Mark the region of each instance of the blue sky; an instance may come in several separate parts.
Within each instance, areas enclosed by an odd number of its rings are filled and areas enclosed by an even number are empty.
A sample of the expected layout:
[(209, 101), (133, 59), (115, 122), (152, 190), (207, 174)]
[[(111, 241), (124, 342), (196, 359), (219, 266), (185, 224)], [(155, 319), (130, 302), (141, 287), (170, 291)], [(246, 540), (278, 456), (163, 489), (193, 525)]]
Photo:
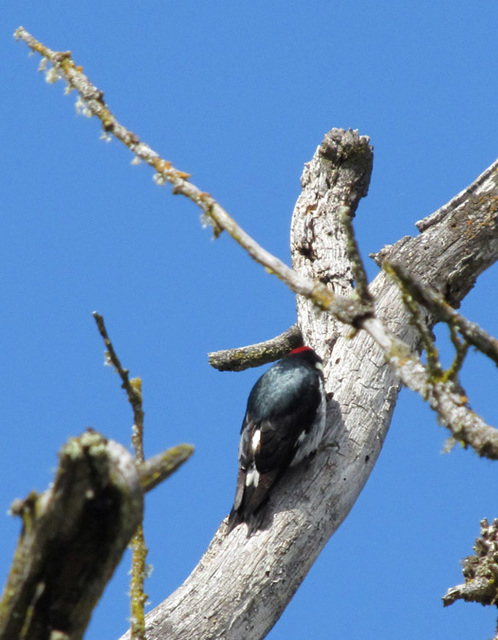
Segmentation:
[[(183, 441), (196, 445), (195, 455), (177, 475), (146, 497), (146, 534), (154, 571), (146, 586), (153, 607), (176, 588), (196, 564), (233, 500), (239, 431), (249, 390), (261, 371), (219, 374), (208, 366), (206, 352), (261, 341), (281, 332), (295, 321), (294, 296), (251, 261), (227, 236), (213, 241), (194, 206), (154, 184), (150, 168), (130, 166), (131, 154), (117, 142), (102, 143), (98, 122), (75, 115), (75, 95), (64, 96), (62, 82), (49, 87), (37, 70), (39, 60), (11, 36), (20, 24), (54, 50), (71, 50), (120, 120), (218, 200), (262, 245), (288, 262), (289, 223), (302, 169), (329, 128), (350, 127), (370, 136), (376, 155), (369, 196), (361, 203), (355, 224), (364, 256), (405, 235), (417, 235), (414, 222), (438, 208), (467, 185), (497, 157), (497, 2), (276, 1), (232, 2), (67, 2), (3, 2), (0, 36), (2, 86), (0, 108), (2, 216), (0, 293), (3, 303), (0, 343), (4, 436), (1, 451), (0, 510), (5, 514), (13, 499), (47, 487), (56, 466), (56, 452), (67, 439), (90, 426), (125, 444), (130, 440), (131, 413), (116, 376), (103, 365), (103, 347), (90, 312), (102, 312), (123, 364), (143, 380), (148, 456)], [(495, 614), (477, 605), (456, 604), (443, 610), (440, 597), (462, 579), (458, 560), (469, 554), (482, 517), (497, 517), (496, 466), (464, 450), (441, 455), (446, 435), (417, 396), (403, 390), (383, 451), (371, 478), (347, 520), (326, 547), (269, 639), (483, 638), (492, 636)], [(92, 620), (87, 639), (116, 638), (126, 629), (129, 558), (125, 558)], [(462, 377), (474, 408), (492, 424), (497, 424), (496, 368), (472, 352)], [(497, 267), (482, 276), (462, 307), (467, 316), (498, 336)], [(7, 515), (0, 517), (0, 574), (7, 574), (20, 524)], [(367, 261), (371, 278), (378, 272), (372, 261)], [(438, 331), (445, 357), (444, 331)]]

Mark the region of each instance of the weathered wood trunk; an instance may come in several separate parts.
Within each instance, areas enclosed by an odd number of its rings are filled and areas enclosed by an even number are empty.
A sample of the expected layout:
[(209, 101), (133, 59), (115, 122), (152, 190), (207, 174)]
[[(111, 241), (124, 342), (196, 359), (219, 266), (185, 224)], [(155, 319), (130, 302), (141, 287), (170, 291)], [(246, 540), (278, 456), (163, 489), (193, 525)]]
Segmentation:
[[(149, 640), (261, 639), (273, 627), (328, 540), (347, 516), (375, 465), (389, 426), (400, 384), (379, 348), (363, 330), (351, 338), (351, 328), (339, 325), (331, 316), (316, 311), (307, 300), (298, 299), (298, 320), (306, 343), (315, 348), (324, 359), (328, 402), (328, 429), (325, 447), (313, 460), (288, 473), (285, 483), (281, 483), (270, 504), (268, 526), (247, 538), (245, 525), (237, 528), (227, 537), (223, 521), (208, 549), (186, 582), (147, 616)], [(345, 246), (345, 238), (335, 215), (344, 203), (354, 211), (360, 199), (367, 192), (373, 154), (367, 139), (352, 132), (332, 129), (303, 172), (303, 192), (297, 202), (292, 223), (291, 247), (295, 269), (324, 283), (338, 293), (347, 294), (353, 291), (353, 280)], [(421, 234), (414, 238), (406, 237), (381, 253), (404, 266), (426, 282), (444, 292), (451, 304), (457, 304), (469, 291), (479, 274), (498, 259), (498, 175), (495, 163), (467, 189), (434, 214), (418, 224)], [(415, 349), (420, 341), (395, 288), (383, 273), (369, 287), (376, 298), (376, 314), (389, 328)]]

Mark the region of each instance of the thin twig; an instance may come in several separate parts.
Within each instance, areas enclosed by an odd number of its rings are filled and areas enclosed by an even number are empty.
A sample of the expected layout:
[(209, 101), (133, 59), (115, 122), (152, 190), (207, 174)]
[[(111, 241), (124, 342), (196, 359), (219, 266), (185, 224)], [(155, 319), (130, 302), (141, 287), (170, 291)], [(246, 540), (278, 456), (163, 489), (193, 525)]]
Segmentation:
[(478, 325), (468, 320), (459, 313), (445, 300), (443, 295), (433, 288), (423, 284), (414, 276), (401, 266), (396, 264), (391, 264), (390, 267), (407, 291), (434, 316), (437, 320), (445, 322), (449, 325), (454, 325), (465, 339), (469, 343), (498, 364), (498, 340), (491, 336)]
[[(404, 384), (428, 398), (432, 408), (437, 411), (443, 424), (453, 429), (455, 437), (473, 446), (480, 455), (498, 458), (498, 436), (495, 430), (487, 425), (463, 404), (459, 395), (443, 383), (431, 386), (427, 379), (427, 373), (417, 355), (398, 339), (372, 314), (371, 307), (356, 299), (335, 296), (325, 285), (297, 273), (259, 245), (246, 233), (210, 195), (202, 191), (187, 180), (188, 174), (179, 171), (119, 123), (104, 102), (102, 92), (96, 88), (74, 63), (69, 52), (56, 53), (48, 49), (20, 26), (15, 35), (30, 47), (52, 62), (55, 72), (66, 79), (70, 87), (78, 90), (84, 109), (101, 120), (105, 133), (113, 135), (122, 142), (137, 156), (156, 170), (156, 182), (162, 184), (169, 181), (173, 186), (173, 192), (186, 196), (199, 206), (205, 214), (205, 218), (213, 227), (216, 236), (224, 229), (256, 261), (284, 281), (291, 290), (311, 300), (320, 309), (332, 314), (338, 320), (355, 327), (365, 329), (383, 350), (388, 360), (396, 369)], [(360, 290), (365, 287), (360, 275)], [(458, 424), (452, 424), (453, 417)]]
[(445, 380), (444, 376), (439, 380), (432, 377), (416, 353), (408, 348), (406, 344), (389, 332), (377, 317), (365, 319), (363, 327), (383, 350), (389, 363), (394, 367), (404, 385), (419, 394), (423, 399), (427, 400), (431, 408), (437, 413), (439, 421), (450, 430), (456, 440), (460, 442), (465, 446), (470, 446), (480, 455), (491, 459), (498, 460), (498, 430), (489, 425), (467, 405), (467, 399), (459, 390), (453, 380)]
[(106, 361), (113, 366), (120, 377), (122, 382), (122, 387), (127, 393), (128, 399), (133, 411), (134, 419), (134, 423), (132, 439), (135, 451), (135, 457), (138, 464), (144, 463), (143, 444), (143, 434), (144, 412), (142, 406), (141, 384), (138, 378), (129, 380), (129, 370), (122, 366), (107, 332), (103, 316), (96, 312), (92, 313), (95, 320), (100, 334), (104, 341), (106, 349)]
[(461, 340), (458, 334), (458, 332), (454, 324), (450, 324), (449, 327), (451, 341), (455, 349), (455, 356), (453, 361), (449, 368), (444, 373), (443, 378), (447, 380), (452, 380), (456, 382), (458, 378), (458, 375), (462, 367), (469, 348), (469, 344), (465, 339)]
[(356, 293), (368, 309), (369, 306), (373, 310), (374, 300), (368, 288), (368, 280), (366, 272), (356, 239), (352, 222), (351, 208), (348, 206), (342, 206), (338, 213), (338, 219), (343, 226), (346, 233), (348, 257), (351, 265), (351, 268), (356, 285)]
[(53, 64), (53, 68), (47, 71), (53, 78), (53, 72), (66, 80), (70, 88), (79, 91), (81, 110), (100, 119), (106, 136), (112, 135), (129, 148), (136, 157), (145, 162), (156, 170), (155, 181), (159, 184), (170, 183), (173, 187), (173, 193), (184, 195), (202, 209), (204, 220), (212, 225), (216, 237), (224, 230), (257, 262), (269, 272), (285, 282), (291, 290), (312, 300), (316, 306), (331, 313), (339, 320), (353, 325), (358, 319), (365, 316), (365, 309), (358, 301), (335, 295), (323, 284), (301, 275), (263, 248), (250, 236), (246, 233), (212, 196), (198, 188), (188, 180), (190, 175), (173, 167), (171, 162), (164, 159), (148, 145), (140, 140), (138, 136), (121, 125), (104, 102), (103, 92), (96, 88), (73, 60), (70, 52), (54, 52), (38, 41), (21, 26), (14, 33), (16, 38), (24, 41), (32, 50), (37, 52)]
[[(106, 347), (106, 361), (113, 365), (122, 380), (122, 387), (126, 392), (133, 411), (134, 421), (132, 432), (132, 440), (135, 456), (135, 462), (137, 466), (144, 464), (145, 460), (143, 444), (144, 414), (142, 403), (141, 382), (140, 378), (129, 379), (129, 370), (122, 366), (107, 331), (103, 316), (93, 311), (93, 316)], [(131, 539), (132, 557), (132, 565), (130, 585), (131, 617), (130, 621), (131, 635), (132, 640), (145, 640), (145, 604), (148, 598), (145, 593), (146, 561), (148, 551), (145, 540), (142, 522)]]
[(131, 541), (132, 557), (132, 563), (130, 583), (130, 608), (131, 612), (130, 621), (130, 634), (132, 640), (146, 640), (145, 623), (145, 607), (148, 597), (145, 591), (145, 580), (147, 577), (147, 568), (146, 561), (148, 550), (146, 545), (142, 521), (137, 529)]
[(399, 288), (402, 300), (410, 314), (413, 324), (417, 329), (420, 336), (426, 353), (427, 359), (428, 372), (433, 379), (440, 379), (443, 375), (443, 369), (439, 357), (439, 353), (434, 341), (431, 330), (428, 326), (419, 306), (409, 291), (405, 288), (402, 280), (398, 278), (397, 274), (388, 261), (384, 261), (381, 266), (387, 274), (392, 278)]

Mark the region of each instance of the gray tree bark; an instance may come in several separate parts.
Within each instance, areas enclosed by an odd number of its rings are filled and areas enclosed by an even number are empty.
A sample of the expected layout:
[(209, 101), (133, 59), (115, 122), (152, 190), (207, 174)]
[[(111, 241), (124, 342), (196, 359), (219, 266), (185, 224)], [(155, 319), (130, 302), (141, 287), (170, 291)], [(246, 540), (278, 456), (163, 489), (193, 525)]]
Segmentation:
[[(288, 472), (285, 481), (280, 483), (269, 505), (266, 526), (249, 538), (243, 524), (226, 537), (224, 520), (204, 556), (182, 586), (147, 616), (147, 639), (199, 639), (256, 640), (264, 637), (277, 621), (327, 541), (345, 519), (373, 469), (388, 430), (399, 389), (399, 381), (382, 352), (364, 330), (351, 337), (351, 328), (337, 323), (330, 315), (318, 311), (306, 300), (298, 296), (298, 321), (306, 344), (315, 348), (325, 360), (326, 389), (329, 395), (325, 446), (313, 459)], [(302, 179), (303, 191), (297, 202), (293, 218), (291, 244), (294, 269), (316, 279), (344, 296), (353, 291), (353, 280), (344, 233), (336, 214), (345, 203), (354, 211), (360, 198), (367, 193), (373, 155), (367, 139), (352, 132), (332, 129), (305, 168)], [(486, 170), (472, 185), (431, 216), (418, 223), (421, 233), (416, 238), (405, 237), (376, 256), (398, 263), (427, 283), (443, 292), (448, 302), (456, 306), (473, 286), (478, 275), (498, 259), (498, 162)], [(394, 333), (416, 350), (420, 339), (393, 283), (381, 272), (369, 287), (376, 300), (376, 316)]]

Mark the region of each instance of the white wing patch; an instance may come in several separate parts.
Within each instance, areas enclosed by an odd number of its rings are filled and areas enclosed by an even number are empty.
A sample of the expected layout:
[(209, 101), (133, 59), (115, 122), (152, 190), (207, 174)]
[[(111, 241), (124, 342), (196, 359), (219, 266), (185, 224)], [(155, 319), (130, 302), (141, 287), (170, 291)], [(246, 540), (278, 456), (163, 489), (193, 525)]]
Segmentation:
[[(252, 463), (247, 470), (245, 483), (247, 487), (252, 486), (255, 488), (257, 487), (259, 483), (260, 475), (256, 467), (255, 462)], [(261, 429), (256, 429), (253, 434), (251, 440), (251, 447), (253, 455), (254, 456), (259, 448), (261, 441)]]
[(253, 434), (251, 441), (251, 445), (253, 453), (256, 453), (261, 441), (261, 431), (260, 429), (256, 429)]

